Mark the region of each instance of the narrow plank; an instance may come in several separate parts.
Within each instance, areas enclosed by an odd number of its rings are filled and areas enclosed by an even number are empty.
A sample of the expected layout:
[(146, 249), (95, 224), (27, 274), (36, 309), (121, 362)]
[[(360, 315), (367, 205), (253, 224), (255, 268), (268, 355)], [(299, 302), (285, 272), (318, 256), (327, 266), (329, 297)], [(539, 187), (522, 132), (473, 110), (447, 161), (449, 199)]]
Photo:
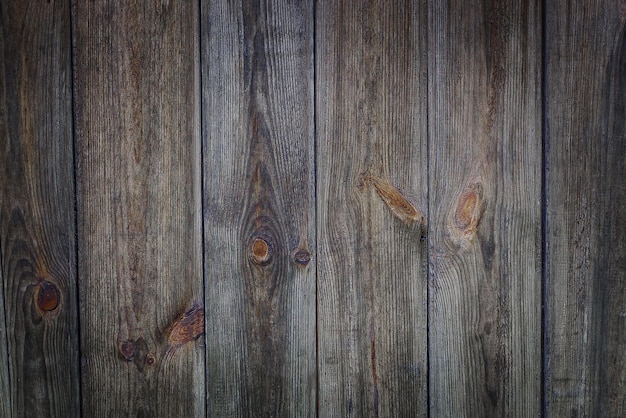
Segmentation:
[(293, 2), (248, 0), (236, 4), (222, 0), (202, 1), (202, 60), (205, 211), (208, 403), (212, 416), (311, 416), (315, 414), (315, 216), (314, 197), (312, 4), (310, 0)]
[(0, 338), (3, 343), (6, 332), (7, 353), (0, 353), (3, 369), (0, 373), (0, 416), (70, 417), (79, 415), (79, 384), (76, 291), (73, 142), (72, 138), (70, 2), (7, 1), (0, 3), (0, 168), (0, 259), (6, 326)]
[(626, 27), (626, 7), (622, 1), (604, 0), (579, 3), (556, 1), (547, 3), (546, 24), (546, 86), (548, 149), (546, 156), (548, 201), (547, 211), (546, 358), (546, 399), (548, 416), (590, 416), (615, 417), (626, 416), (626, 212)]
[(427, 208), (427, 23), (425, 2), (394, 1), (338, 2), (321, 0), (317, 4), (316, 36), (318, 231), (319, 416), (427, 416), (427, 251), (423, 213)]
[(9, 383), (9, 371), (8, 348), (4, 304), (4, 287), (2, 277), (2, 266), (0, 262), (0, 345), (0, 416), (11, 418), (11, 395)]
[(430, 354), (430, 410), (432, 416), (538, 416), (541, 410), (541, 169), (542, 156), (541, 133), (541, 4), (537, 1), (452, 1), (432, 3), (430, 10), (429, 122), (430, 164), (430, 244), (429, 318)]
[(198, 7), (193, 1), (119, 2), (103, 0), (92, 2), (75, 2), (73, 12), (75, 28), (75, 94), (77, 165), (79, 269), (82, 359), (83, 409), (84, 416), (157, 416), (172, 417), (203, 416), (205, 412), (204, 355), (204, 324), (201, 232)]
[(203, 3), (203, 73), (206, 153), (205, 158), (207, 294), (208, 320), (208, 364), (210, 413), (217, 415), (312, 415), (315, 410), (315, 260), (309, 261), (315, 242), (313, 195), (312, 100), (311, 2), (301, 2), (288, 6), (275, 2), (246, 2), (237, 8), (220, 1)]

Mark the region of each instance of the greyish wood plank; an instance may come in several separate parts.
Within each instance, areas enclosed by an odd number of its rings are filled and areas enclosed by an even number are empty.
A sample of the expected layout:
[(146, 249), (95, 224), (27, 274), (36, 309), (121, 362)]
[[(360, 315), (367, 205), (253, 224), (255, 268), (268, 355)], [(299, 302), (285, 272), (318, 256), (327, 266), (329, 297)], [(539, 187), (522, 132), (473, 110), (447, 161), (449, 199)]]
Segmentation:
[(317, 2), (316, 42), (318, 229), (318, 273), (319, 416), (427, 416), (427, 411), (427, 255), (423, 214), (427, 208), (427, 22), (425, 2), (394, 1), (338, 2), (321, 0)]
[[(11, 395), (9, 383), (9, 372), (8, 345), (5, 316), (4, 301), (3, 293), (4, 287), (2, 269), (2, 265), (0, 261), (0, 416), (9, 418), (12, 416), (11, 411)], [(1, 203), (2, 195), (0, 195), (0, 207)]]
[(73, 143), (72, 139), (70, 2), (7, 1), (0, 3), (0, 243), (6, 326), (0, 339), (8, 342), (8, 371), (3, 361), (1, 374), (10, 381), (1, 383), (0, 415), (8, 417), (9, 411), (15, 416), (70, 417), (79, 415), (79, 381), (76, 294)]
[(626, 240), (626, 7), (622, 1), (605, 0), (574, 3), (559, 1), (547, 3), (546, 25), (547, 149), (547, 248), (546, 325), (546, 410), (548, 416), (587, 416), (618, 417), (626, 415)]
[(315, 290), (316, 286), (313, 121), (313, 1), (245, 1), (234, 4), (227, 0), (202, 1), (202, 46), (205, 212), (208, 401), (210, 414), (214, 416), (313, 416), (315, 412)]
[(541, 95), (541, 4), (536, 1), (453, 1), (431, 3), (429, 88), (430, 198), (430, 308), (429, 325), (430, 347), (430, 410), (432, 416), (536, 416), (540, 414), (541, 344)]
[(204, 327), (201, 228), (198, 7), (193, 1), (119, 2), (101, 0), (93, 2), (75, 2), (73, 11), (75, 30), (75, 96), (77, 159), (79, 272), (82, 355), (83, 412), (87, 416), (153, 416), (174, 417), (203, 416), (205, 412)]

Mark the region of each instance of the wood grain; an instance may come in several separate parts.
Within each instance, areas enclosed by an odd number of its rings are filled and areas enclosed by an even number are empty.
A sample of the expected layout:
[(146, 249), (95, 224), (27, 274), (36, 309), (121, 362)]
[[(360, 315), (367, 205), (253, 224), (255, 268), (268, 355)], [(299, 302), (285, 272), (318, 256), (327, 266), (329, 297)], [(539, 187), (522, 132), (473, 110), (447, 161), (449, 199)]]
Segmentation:
[(393, 1), (335, 2), (319, 0), (316, 13), (316, 89), (318, 216), (318, 276), (319, 416), (427, 416), (427, 375), (426, 244), (422, 217), (427, 207), (427, 73), (426, 10), (423, 2)]
[(74, 3), (75, 90), (78, 203), (78, 229), (82, 358), (83, 412), (86, 416), (201, 416), (205, 414), (204, 345), (197, 322), (202, 320), (203, 286), (201, 232), (201, 186), (200, 158), (198, 6), (192, 1), (118, 2), (102, 1)]
[(538, 416), (541, 410), (541, 160), (541, 3), (534, 1), (452, 1), (431, 3), (429, 35), (429, 134), (430, 292), (429, 296), (430, 410), (432, 416)]
[(8, 344), (5, 315), (3, 291), (4, 287), (4, 282), (2, 278), (2, 265), (0, 264), (0, 292), (0, 416), (11, 418), (11, 395), (9, 383), (10, 376), (9, 375)]
[(8, 344), (6, 328), (6, 323), (4, 313), (4, 282), (2, 279), (2, 266), (0, 263), (0, 281), (2, 281), (2, 287), (0, 285), (0, 367), (0, 416), (11, 418), (11, 389), (9, 385), (9, 369)]
[(28, 1), (0, 3), (0, 168), (0, 247), (6, 328), (2, 330), (0, 341), (8, 344), (8, 354), (0, 350), (2, 368), (0, 382), (0, 416), (70, 417), (79, 415), (79, 389), (75, 254), (75, 236), (71, 84), (70, 1), (44, 2)]
[(207, 365), (209, 414), (216, 416), (311, 416), (315, 414), (315, 213), (314, 198), (312, 1), (285, 2), (248, 0), (238, 3), (215, 0), (202, 2), (202, 61), (204, 162), (207, 335)]
[(626, 415), (626, 216), (626, 33), (626, 4), (621, 1), (605, 0), (572, 4), (565, 1), (547, 2), (546, 27), (546, 89), (548, 146), (546, 155), (548, 204), (547, 211), (546, 357), (546, 411), (549, 416), (589, 416), (618, 417)]

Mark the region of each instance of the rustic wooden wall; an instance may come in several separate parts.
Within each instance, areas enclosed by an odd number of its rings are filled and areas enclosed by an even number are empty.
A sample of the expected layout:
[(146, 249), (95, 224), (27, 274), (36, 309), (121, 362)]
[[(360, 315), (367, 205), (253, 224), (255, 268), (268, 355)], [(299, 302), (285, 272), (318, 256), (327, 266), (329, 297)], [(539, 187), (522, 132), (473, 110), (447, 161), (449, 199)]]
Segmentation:
[(626, 6), (620, 0), (568, 1), (428, 1), (230, 0), (140, 1), (1, 0), (0, 13), (0, 417), (44, 416), (625, 416), (626, 407)]

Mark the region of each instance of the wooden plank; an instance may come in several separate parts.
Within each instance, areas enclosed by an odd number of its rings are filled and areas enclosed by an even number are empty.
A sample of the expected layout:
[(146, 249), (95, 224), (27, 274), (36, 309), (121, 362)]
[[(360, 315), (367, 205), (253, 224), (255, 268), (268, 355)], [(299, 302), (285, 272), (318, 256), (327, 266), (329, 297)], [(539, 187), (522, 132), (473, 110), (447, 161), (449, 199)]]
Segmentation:
[(78, 230), (81, 313), (83, 412), (86, 416), (201, 416), (205, 414), (204, 353), (204, 325), (201, 233), (198, 6), (192, 1), (120, 2), (102, 0), (93, 2), (75, 2), (73, 11), (75, 28), (75, 98), (77, 149)]
[(546, 24), (546, 86), (548, 149), (546, 156), (548, 205), (547, 212), (546, 361), (546, 396), (548, 416), (588, 416), (617, 417), (626, 415), (626, 260), (626, 187), (626, 8), (622, 2), (613, 0), (578, 2), (556, 1), (547, 3)]
[(311, 416), (315, 414), (315, 215), (314, 198), (312, 1), (245, 1), (235, 4), (227, 0), (202, 1), (202, 45), (204, 153), (206, 274), (208, 403), (210, 414), (216, 416)]
[(11, 395), (9, 383), (9, 373), (8, 346), (6, 327), (3, 292), (4, 290), (4, 282), (2, 279), (2, 265), (0, 261), (0, 416), (11, 418)]
[(317, 4), (316, 36), (318, 231), (319, 416), (427, 416), (427, 343), (426, 274), (427, 251), (423, 213), (427, 208), (427, 22), (425, 2), (396, 1), (336, 2), (320, 0)]
[(538, 416), (541, 410), (541, 163), (541, 4), (536, 1), (451, 1), (433, 2), (430, 11), (429, 124), (430, 162), (430, 304), (429, 308), (430, 410), (432, 416)]
[(4, 369), (6, 357), (2, 361), (4, 379), (11, 378), (0, 385), (0, 415), (8, 417), (9, 411), (15, 416), (70, 417), (79, 415), (79, 383), (76, 293), (73, 143), (72, 139), (70, 2), (7, 1), (0, 4), (0, 168), (0, 246), (8, 353), (8, 369)]

